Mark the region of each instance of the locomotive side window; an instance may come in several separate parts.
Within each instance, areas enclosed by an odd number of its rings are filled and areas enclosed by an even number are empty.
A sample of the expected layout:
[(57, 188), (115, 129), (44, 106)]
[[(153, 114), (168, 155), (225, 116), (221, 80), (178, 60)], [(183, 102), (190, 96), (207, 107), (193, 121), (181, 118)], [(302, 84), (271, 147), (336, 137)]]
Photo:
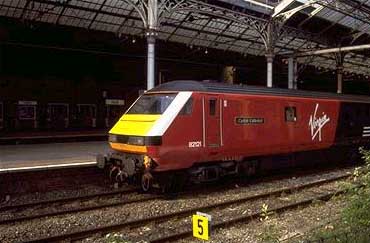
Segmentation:
[(211, 116), (215, 116), (216, 114), (216, 99), (210, 99), (209, 102), (209, 113)]
[(285, 121), (288, 122), (293, 122), (297, 121), (296, 107), (285, 107)]
[(191, 97), (186, 103), (182, 109), (181, 110), (179, 114), (182, 115), (190, 115), (192, 112), (192, 108), (193, 100)]

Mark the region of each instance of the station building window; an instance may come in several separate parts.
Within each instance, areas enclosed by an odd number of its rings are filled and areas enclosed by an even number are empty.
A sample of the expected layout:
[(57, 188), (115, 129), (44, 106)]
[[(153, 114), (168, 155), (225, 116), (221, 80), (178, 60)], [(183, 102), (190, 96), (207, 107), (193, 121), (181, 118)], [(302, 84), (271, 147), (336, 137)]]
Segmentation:
[(285, 121), (288, 122), (296, 122), (297, 120), (296, 107), (285, 107)]

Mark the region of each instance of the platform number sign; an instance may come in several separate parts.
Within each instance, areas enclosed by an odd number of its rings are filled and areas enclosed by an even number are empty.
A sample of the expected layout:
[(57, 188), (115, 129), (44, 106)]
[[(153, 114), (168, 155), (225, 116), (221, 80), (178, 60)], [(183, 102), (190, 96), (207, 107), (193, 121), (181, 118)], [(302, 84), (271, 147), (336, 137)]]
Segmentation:
[(210, 230), (211, 215), (206, 214), (198, 212), (192, 217), (193, 232), (193, 236), (200, 239), (205, 240), (209, 240)]

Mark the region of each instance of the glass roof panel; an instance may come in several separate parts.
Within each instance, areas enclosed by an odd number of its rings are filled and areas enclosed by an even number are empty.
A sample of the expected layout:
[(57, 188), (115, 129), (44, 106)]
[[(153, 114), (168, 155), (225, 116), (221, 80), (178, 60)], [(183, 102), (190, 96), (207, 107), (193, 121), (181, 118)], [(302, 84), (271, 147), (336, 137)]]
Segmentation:
[[(72, 0), (68, 2), (57, 0), (33, 1), (27, 4), (28, 0), (0, 0), (0, 15), (10, 17), (27, 19), (51, 23), (56, 23), (59, 18), (59, 24), (126, 34), (144, 36), (143, 23), (137, 11), (125, 1), (119, 0)], [(169, 18), (165, 19), (162, 23), (159, 38), (184, 43), (191, 43), (195, 45), (245, 53), (257, 53), (263, 56), (265, 48), (262, 39), (255, 29), (242, 24), (223, 19), (224, 15), (219, 13), (211, 14), (199, 12), (190, 12), (182, 10), (171, 14)], [(370, 34), (370, 15), (363, 8), (370, 8), (370, 0), (359, 0), (355, 1), (347, 0), (343, 2), (324, 0), (319, 3), (320, 7), (329, 4), (312, 17), (319, 18), (351, 28), (356, 31), (360, 31)], [(287, 51), (295, 49), (299, 51), (312, 48), (325, 48), (326, 46), (309, 40), (309, 35), (306, 39), (302, 34), (297, 39), (295, 35), (281, 38), (277, 43), (276, 50), (283, 53)], [(353, 62), (352, 66), (370, 62), (368, 58), (362, 59), (363, 53), (347, 58)], [(293, 2), (303, 4), (308, 2), (305, 0), (285, 0), (281, 1), (253, 0), (260, 3), (275, 6), (277, 2)], [(243, 6), (252, 6), (251, 0), (247, 0)], [(258, 11), (257, 7), (249, 10)], [(236, 13), (242, 15), (244, 19), (246, 14)], [(356, 6), (352, 3), (361, 3)], [(334, 64), (334, 59), (329, 61)]]

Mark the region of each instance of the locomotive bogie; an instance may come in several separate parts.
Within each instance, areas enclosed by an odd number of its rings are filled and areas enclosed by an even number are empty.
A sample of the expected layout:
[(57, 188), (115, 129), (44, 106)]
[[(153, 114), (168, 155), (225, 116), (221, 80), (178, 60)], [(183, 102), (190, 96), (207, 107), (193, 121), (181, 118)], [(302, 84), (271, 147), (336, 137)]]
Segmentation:
[(198, 165), (194, 166), (188, 170), (190, 181), (193, 183), (199, 183), (210, 182), (218, 180), (223, 177), (235, 175), (237, 175), (239, 171), (238, 166), (238, 162), (234, 161), (227, 161), (229, 162), (211, 163), (208, 165)]
[(105, 168), (109, 170), (110, 177), (113, 181), (122, 182), (127, 182), (136, 180), (137, 182), (137, 177), (144, 174), (151, 169), (152, 166), (154, 165), (152, 161), (148, 156), (140, 154), (130, 153), (121, 153), (113, 152), (115, 153), (110, 153), (104, 156), (99, 154), (97, 161), (100, 168)]

